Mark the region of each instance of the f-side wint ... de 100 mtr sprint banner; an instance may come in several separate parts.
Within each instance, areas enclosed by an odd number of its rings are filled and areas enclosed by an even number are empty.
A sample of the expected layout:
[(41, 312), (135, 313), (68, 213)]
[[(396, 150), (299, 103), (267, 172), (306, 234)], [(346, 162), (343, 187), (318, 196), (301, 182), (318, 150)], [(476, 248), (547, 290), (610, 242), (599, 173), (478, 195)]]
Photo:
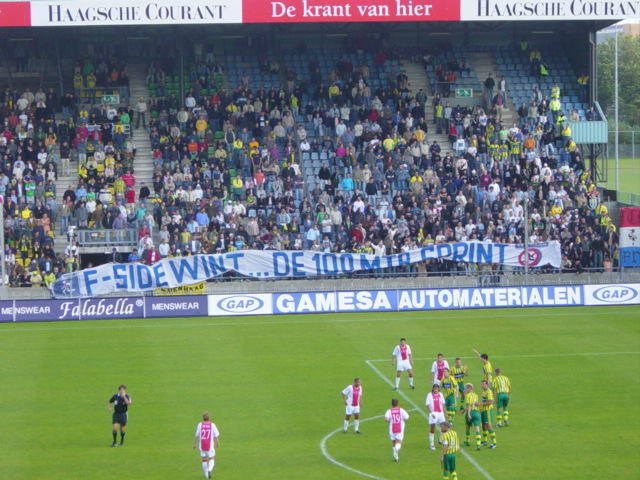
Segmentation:
[(138, 263), (122, 264), (109, 264), (63, 275), (49, 287), (55, 297), (76, 296), (82, 297), (108, 294), (116, 292), (137, 292), (195, 284), (231, 271), (259, 279), (266, 279), (344, 274), (356, 271), (392, 268), (427, 260), (441, 258), (455, 262), (474, 263), (491, 263), (515, 266), (524, 266), (526, 261), (530, 267), (550, 265), (559, 269), (561, 262), (561, 252), (560, 243), (556, 241), (530, 245), (526, 254), (523, 245), (468, 242), (436, 245), (394, 255), (380, 256), (361, 254), (336, 254), (305, 251), (260, 251), (246, 250), (220, 254), (199, 255), (164, 259), (151, 266)]

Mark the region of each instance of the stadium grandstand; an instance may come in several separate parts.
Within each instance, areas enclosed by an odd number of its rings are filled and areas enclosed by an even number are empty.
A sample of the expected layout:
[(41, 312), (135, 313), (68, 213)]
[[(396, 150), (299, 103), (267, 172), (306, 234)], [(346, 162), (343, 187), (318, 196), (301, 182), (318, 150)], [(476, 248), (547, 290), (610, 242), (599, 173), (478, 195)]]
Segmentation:
[[(525, 267), (441, 258), (358, 272), (335, 273), (332, 278), (436, 279), (450, 283), (453, 276), (500, 283), (526, 272), (549, 276), (588, 274), (595, 283), (621, 273), (616, 193), (597, 185), (606, 173), (607, 120), (597, 96), (596, 31), (637, 14), (637, 2), (551, 2), (525, 11), (505, 0), (426, 5), (403, 1), (340, 2), (232, 2), (171, 4), (136, 1), (114, 7), (92, 7), (92, 2), (8, 2), (11, 14), (0, 17), (5, 44), (0, 59), (2, 134), (0, 138), (0, 193), (3, 197), (4, 283), (18, 297), (23, 286), (43, 294), (64, 274), (112, 262), (154, 265), (163, 259), (254, 250), (390, 255), (461, 242), (515, 245), (560, 242), (562, 264)], [(246, 276), (229, 272), (212, 280), (211, 291)]]

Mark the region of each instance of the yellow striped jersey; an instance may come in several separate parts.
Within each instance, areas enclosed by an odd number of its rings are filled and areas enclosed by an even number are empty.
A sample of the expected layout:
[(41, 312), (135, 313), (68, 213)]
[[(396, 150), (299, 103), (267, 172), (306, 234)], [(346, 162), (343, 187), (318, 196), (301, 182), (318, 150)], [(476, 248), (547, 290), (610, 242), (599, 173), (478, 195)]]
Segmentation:
[(445, 398), (455, 393), (457, 386), (457, 382), (453, 376), (449, 375), (448, 377), (444, 377), (440, 381), (440, 388), (442, 393)]
[(483, 366), (482, 371), (483, 376), (482, 377), (483, 380), (489, 380), (489, 375), (491, 375), (493, 370), (491, 364), (488, 360)]
[(488, 387), (487, 390), (483, 390), (481, 399), (482, 397), (481, 403), (487, 402), (491, 402), (491, 404), (487, 405), (483, 405), (479, 407), (479, 410), (484, 412), (489, 411), (493, 409), (493, 405), (494, 397), (492, 390)]
[(465, 367), (463, 366), (458, 367), (454, 366), (450, 368), (450, 373), (455, 379), (457, 383), (458, 383), (462, 382), (465, 376)]
[(456, 454), (459, 450), (459, 444), (458, 437), (456, 431), (450, 429), (442, 435), (441, 443), (447, 447), (444, 453), (447, 454)]
[(466, 393), (465, 396), (465, 407), (466, 407), (471, 404), (471, 411), (478, 410), (478, 407), (474, 404), (479, 401), (478, 396), (475, 392), (470, 392), (472, 393)]
[(493, 378), (491, 385), (494, 390), (498, 393), (510, 393), (510, 383), (509, 378), (503, 375), (500, 375)]

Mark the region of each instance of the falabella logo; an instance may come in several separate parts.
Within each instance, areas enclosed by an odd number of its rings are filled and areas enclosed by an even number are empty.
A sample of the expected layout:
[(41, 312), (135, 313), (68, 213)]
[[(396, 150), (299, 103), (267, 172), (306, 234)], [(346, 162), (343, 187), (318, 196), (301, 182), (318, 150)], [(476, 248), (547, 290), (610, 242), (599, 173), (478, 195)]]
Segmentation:
[(633, 299), (638, 296), (638, 292), (634, 289), (623, 286), (608, 286), (597, 289), (593, 293), (593, 297), (600, 301), (613, 304), (625, 302)]

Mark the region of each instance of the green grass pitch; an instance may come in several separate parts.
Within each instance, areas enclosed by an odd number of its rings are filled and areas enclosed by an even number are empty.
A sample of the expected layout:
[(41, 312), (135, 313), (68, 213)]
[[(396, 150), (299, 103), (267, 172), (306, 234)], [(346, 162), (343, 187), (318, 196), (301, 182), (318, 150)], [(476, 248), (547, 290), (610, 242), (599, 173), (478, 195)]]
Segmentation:
[[(439, 454), (428, 450), (428, 425), (423, 415), (430, 365), (440, 351), (451, 362), (458, 355), (469, 365), (471, 381), (479, 388), (480, 362), (472, 356), (473, 347), (489, 354), (494, 367), (501, 367), (513, 384), (509, 428), (497, 429), (498, 450), (468, 450), (458, 456), (458, 478), (464, 480), (636, 478), (640, 467), (640, 307), (509, 309), (369, 314), (329, 314), (256, 317), (125, 320), (0, 325), (2, 378), (0, 448), (0, 479), (203, 479), (198, 454), (190, 449), (196, 425), (204, 410), (210, 410), (222, 434), (213, 478), (231, 479), (441, 479)], [(121, 383), (125, 383), (133, 400), (125, 446), (112, 449), (107, 401)], [(339, 392), (357, 376), (363, 380), (362, 435), (341, 433), (344, 410)], [(393, 462), (383, 415), (395, 395), (410, 413), (399, 463)], [(391, 352), (401, 336), (406, 337), (415, 357), (416, 390), (410, 390), (404, 376), (399, 393), (392, 390)], [(464, 438), (461, 416), (457, 415), (455, 429)]]

